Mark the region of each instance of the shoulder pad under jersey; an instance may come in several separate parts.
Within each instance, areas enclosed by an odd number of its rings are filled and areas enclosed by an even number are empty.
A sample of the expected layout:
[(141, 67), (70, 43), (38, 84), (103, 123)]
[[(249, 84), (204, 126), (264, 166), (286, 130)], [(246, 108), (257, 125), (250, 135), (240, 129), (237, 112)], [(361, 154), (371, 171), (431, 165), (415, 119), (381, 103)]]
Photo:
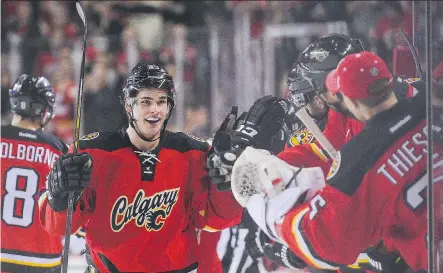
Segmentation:
[(204, 140), (200, 138), (186, 134), (182, 132), (177, 132), (165, 131), (165, 138), (162, 144), (162, 147), (172, 149), (181, 152), (187, 152), (193, 150), (201, 151), (206, 152), (209, 150), (209, 144)]
[(84, 136), (80, 140), (79, 145), (81, 149), (99, 149), (110, 152), (126, 147), (130, 146), (129, 140), (124, 133), (124, 131), (116, 131), (114, 132), (94, 132)]
[(63, 141), (57, 137), (42, 130), (38, 130), (34, 131), (10, 125), (1, 126), (1, 137), (4, 138), (12, 139), (20, 141), (26, 141), (39, 143), (46, 144), (51, 146), (62, 153), (66, 153), (68, 149), (67, 145)]

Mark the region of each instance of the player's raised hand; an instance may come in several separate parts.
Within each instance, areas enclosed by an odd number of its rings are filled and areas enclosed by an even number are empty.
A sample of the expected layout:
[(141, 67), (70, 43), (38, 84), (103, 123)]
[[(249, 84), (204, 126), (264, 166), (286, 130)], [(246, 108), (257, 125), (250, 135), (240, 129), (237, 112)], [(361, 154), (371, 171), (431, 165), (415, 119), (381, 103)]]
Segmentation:
[(237, 116), (238, 107), (233, 106), (230, 113), (226, 117), (217, 131), (212, 142), (212, 147), (207, 159), (206, 166), (210, 179), (216, 186), (218, 191), (228, 191), (231, 189), (230, 184), (230, 178), (233, 165), (238, 155), (232, 148), (231, 141), (232, 135), (246, 113), (243, 113), (238, 119)]
[(78, 202), (80, 198), (84, 188), (89, 186), (92, 169), (92, 159), (90, 155), (86, 153), (79, 154), (66, 154), (60, 157), (56, 162), (51, 172), (48, 177), (47, 184), (47, 189), (49, 193), (48, 200), (51, 207), (56, 211), (62, 211), (67, 209), (68, 202), (67, 202), (69, 191), (74, 191), (75, 198), (75, 202)]
[(258, 99), (249, 110), (245, 117), (243, 122), (238, 127), (232, 138), (233, 149), (242, 150), (249, 146), (261, 149), (272, 150), (272, 143), (271, 139), (282, 129), (286, 119), (293, 115), (295, 118), (295, 109), (289, 101), (271, 96), (265, 96), (265, 97)]

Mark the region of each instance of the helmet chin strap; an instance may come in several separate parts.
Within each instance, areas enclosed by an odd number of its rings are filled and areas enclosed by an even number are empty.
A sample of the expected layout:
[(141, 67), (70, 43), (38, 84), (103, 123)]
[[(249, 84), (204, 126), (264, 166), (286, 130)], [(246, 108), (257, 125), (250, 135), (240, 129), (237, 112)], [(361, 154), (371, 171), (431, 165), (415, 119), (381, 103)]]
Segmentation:
[(43, 128), (50, 122), (54, 115), (53, 110), (53, 108), (49, 106), (47, 106), (43, 115), (41, 118), (40, 123), (41, 128)]
[(163, 125), (162, 131), (158, 137), (157, 138), (151, 137), (153, 138), (148, 138), (144, 136), (143, 135), (140, 131), (138, 127), (135, 122), (137, 120), (132, 117), (130, 117), (130, 125), (135, 131), (138, 136), (143, 140), (147, 142), (153, 142), (159, 139), (161, 136), (164, 130), (164, 126)]

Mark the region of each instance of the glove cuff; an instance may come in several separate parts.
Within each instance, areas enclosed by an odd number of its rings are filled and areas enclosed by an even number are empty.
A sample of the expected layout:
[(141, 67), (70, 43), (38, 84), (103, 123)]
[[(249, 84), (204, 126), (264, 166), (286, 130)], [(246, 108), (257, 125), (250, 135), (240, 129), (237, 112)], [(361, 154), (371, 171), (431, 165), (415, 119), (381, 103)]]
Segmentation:
[(48, 198), (48, 203), (51, 208), (56, 212), (61, 212), (66, 210), (68, 206), (68, 197), (64, 198)]
[[(56, 212), (60, 212), (65, 211), (68, 207), (69, 196), (67, 193), (61, 197), (57, 197), (55, 198), (51, 196), (49, 192), (48, 193), (48, 203), (51, 208)], [(76, 209), (76, 206), (82, 195), (82, 191), (78, 192), (74, 192), (74, 198), (73, 211), (77, 210)]]

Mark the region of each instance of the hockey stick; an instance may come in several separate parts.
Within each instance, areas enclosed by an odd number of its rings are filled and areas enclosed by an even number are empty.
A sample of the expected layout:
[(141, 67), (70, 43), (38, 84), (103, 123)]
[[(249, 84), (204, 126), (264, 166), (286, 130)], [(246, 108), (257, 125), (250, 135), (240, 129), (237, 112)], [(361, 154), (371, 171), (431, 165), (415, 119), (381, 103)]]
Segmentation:
[(337, 152), (330, 142), (324, 135), (318, 126), (310, 116), (307, 112), (305, 108), (304, 107), (299, 110), (296, 113), (297, 116), (310, 131), (318, 141), (322, 147), (328, 154), (332, 159), (335, 159), (337, 155)]
[(422, 81), (423, 79), (423, 74), (419, 59), (418, 58), (417, 51), (416, 49), (410, 40), (406, 35), (402, 29), (400, 28), (399, 30), (409, 47), (412, 53), (413, 58), (415, 63), (418, 76)]
[[(73, 153), (76, 154), (78, 153), (79, 142), (80, 138), (80, 128), (81, 112), (82, 98), (84, 78), (85, 58), (86, 50), (87, 27), (87, 23), (85, 15), (83, 10), (79, 2), (76, 2), (76, 8), (79, 15), (84, 25), (83, 50), (79, 87), (77, 97), (76, 115), (74, 129), (74, 146)], [(62, 265), (61, 273), (67, 273), (68, 265), (68, 259), (69, 251), (72, 220), (74, 197), (74, 191), (70, 191), (68, 201), (68, 207), (66, 223), (65, 240), (63, 252)]]

